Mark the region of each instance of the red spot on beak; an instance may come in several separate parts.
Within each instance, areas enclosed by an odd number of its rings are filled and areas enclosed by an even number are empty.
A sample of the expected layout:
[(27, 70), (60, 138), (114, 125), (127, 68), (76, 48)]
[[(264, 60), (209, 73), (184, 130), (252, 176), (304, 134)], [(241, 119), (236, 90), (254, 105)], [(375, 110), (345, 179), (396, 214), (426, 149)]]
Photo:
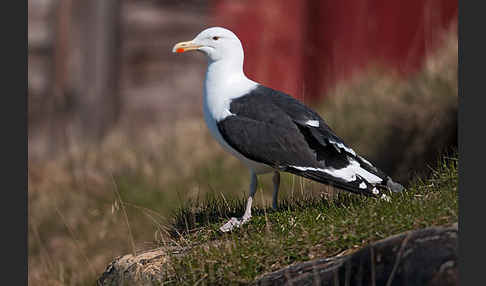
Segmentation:
[(183, 48), (179, 48), (175, 51), (178, 53), (183, 53), (185, 50)]

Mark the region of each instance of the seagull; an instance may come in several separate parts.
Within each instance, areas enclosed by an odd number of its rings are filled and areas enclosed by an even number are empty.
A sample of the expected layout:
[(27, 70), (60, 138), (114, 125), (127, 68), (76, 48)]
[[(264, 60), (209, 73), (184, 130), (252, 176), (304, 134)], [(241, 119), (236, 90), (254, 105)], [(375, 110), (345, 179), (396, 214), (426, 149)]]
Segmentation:
[(204, 118), (210, 133), (221, 146), (248, 167), (250, 171), (250, 181), (249, 194), (244, 215), (240, 218), (233, 217), (219, 229), (223, 232), (228, 232), (248, 222), (251, 217), (251, 209), (258, 182), (257, 175), (273, 173), (273, 196), (272, 207), (276, 209), (280, 182), (280, 172), (286, 172), (361, 195), (390, 199), (382, 190), (400, 192), (405, 188), (397, 183), (367, 160), (359, 155), (342, 140), (326, 123), (320, 115), (295, 98), (285, 93), (260, 84), (248, 78), (243, 71), (244, 53), (241, 41), (232, 31), (221, 27), (210, 27), (201, 32), (192, 40), (178, 43), (172, 48), (172, 53), (182, 53), (190, 51), (199, 51), (207, 56), (208, 62), (203, 88), (203, 108)]

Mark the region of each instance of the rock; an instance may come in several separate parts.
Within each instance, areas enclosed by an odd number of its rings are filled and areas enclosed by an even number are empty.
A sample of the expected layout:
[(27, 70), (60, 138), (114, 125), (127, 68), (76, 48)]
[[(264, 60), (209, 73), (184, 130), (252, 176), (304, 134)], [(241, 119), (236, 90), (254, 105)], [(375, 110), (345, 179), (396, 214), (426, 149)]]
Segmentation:
[[(389, 286), (414, 285), (443, 286), (458, 285), (458, 225), (456, 223), (450, 226), (441, 226), (409, 231), (372, 243), (349, 255), (315, 259), (310, 261), (298, 263), (274, 272), (265, 274), (255, 280), (254, 285), (373, 285), (377, 286), (384, 285)], [(164, 277), (163, 265), (167, 260), (167, 250), (161, 249), (154, 249), (134, 256), (130, 254), (119, 257), (109, 264), (105, 271), (98, 280), (98, 285), (155, 285), (162, 284)]]
[(154, 250), (149, 250), (135, 256), (128, 254), (114, 259), (108, 266), (97, 282), (98, 285), (155, 285), (160, 284), (163, 278), (163, 274), (160, 267), (166, 262), (166, 258), (165, 251), (161, 249), (156, 249)]

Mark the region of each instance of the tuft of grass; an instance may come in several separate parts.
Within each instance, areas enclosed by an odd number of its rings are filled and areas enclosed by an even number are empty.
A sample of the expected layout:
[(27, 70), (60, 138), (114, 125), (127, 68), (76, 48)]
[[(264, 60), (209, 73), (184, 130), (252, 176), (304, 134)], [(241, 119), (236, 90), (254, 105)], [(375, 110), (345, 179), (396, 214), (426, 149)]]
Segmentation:
[(458, 172), (458, 156), (445, 156), (439, 162), (428, 179), (416, 178), (410, 185), (407, 191), (399, 194), (390, 194), (391, 202), (342, 192), (338, 192), (332, 199), (322, 196), (283, 200), (276, 211), (263, 207), (256, 207), (252, 213), (253, 217), (249, 223), (230, 233), (219, 233), (218, 228), (228, 217), (242, 215), (245, 205), (244, 200), (236, 198), (207, 197), (198, 203), (192, 201), (174, 213), (174, 229), (185, 230), (184, 234), (174, 239), (180, 249), (170, 254), (166, 264), (160, 266), (165, 272), (165, 283), (177, 285), (192, 285), (197, 282), (205, 284), (238, 283), (249, 283), (262, 274), (276, 270), (294, 263), (338, 254), (344, 251), (352, 251), (380, 239), (408, 230), (453, 223), (458, 221), (458, 202), (457, 198)]

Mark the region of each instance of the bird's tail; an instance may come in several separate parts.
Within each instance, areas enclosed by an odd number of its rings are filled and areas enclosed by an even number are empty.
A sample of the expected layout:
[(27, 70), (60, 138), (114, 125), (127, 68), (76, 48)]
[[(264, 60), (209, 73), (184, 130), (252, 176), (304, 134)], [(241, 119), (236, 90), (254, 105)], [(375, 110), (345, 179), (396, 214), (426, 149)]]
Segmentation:
[(286, 171), (321, 183), (330, 185), (350, 192), (367, 196), (385, 198), (389, 197), (384, 193), (384, 189), (394, 192), (400, 192), (404, 190), (404, 188), (401, 184), (394, 182), (391, 178), (387, 176), (383, 178), (381, 182), (373, 184), (361, 177), (357, 176), (355, 181), (347, 182), (338, 179), (323, 172), (316, 170), (312, 170), (302, 171), (298, 169), (293, 168), (289, 168), (284, 171)]

